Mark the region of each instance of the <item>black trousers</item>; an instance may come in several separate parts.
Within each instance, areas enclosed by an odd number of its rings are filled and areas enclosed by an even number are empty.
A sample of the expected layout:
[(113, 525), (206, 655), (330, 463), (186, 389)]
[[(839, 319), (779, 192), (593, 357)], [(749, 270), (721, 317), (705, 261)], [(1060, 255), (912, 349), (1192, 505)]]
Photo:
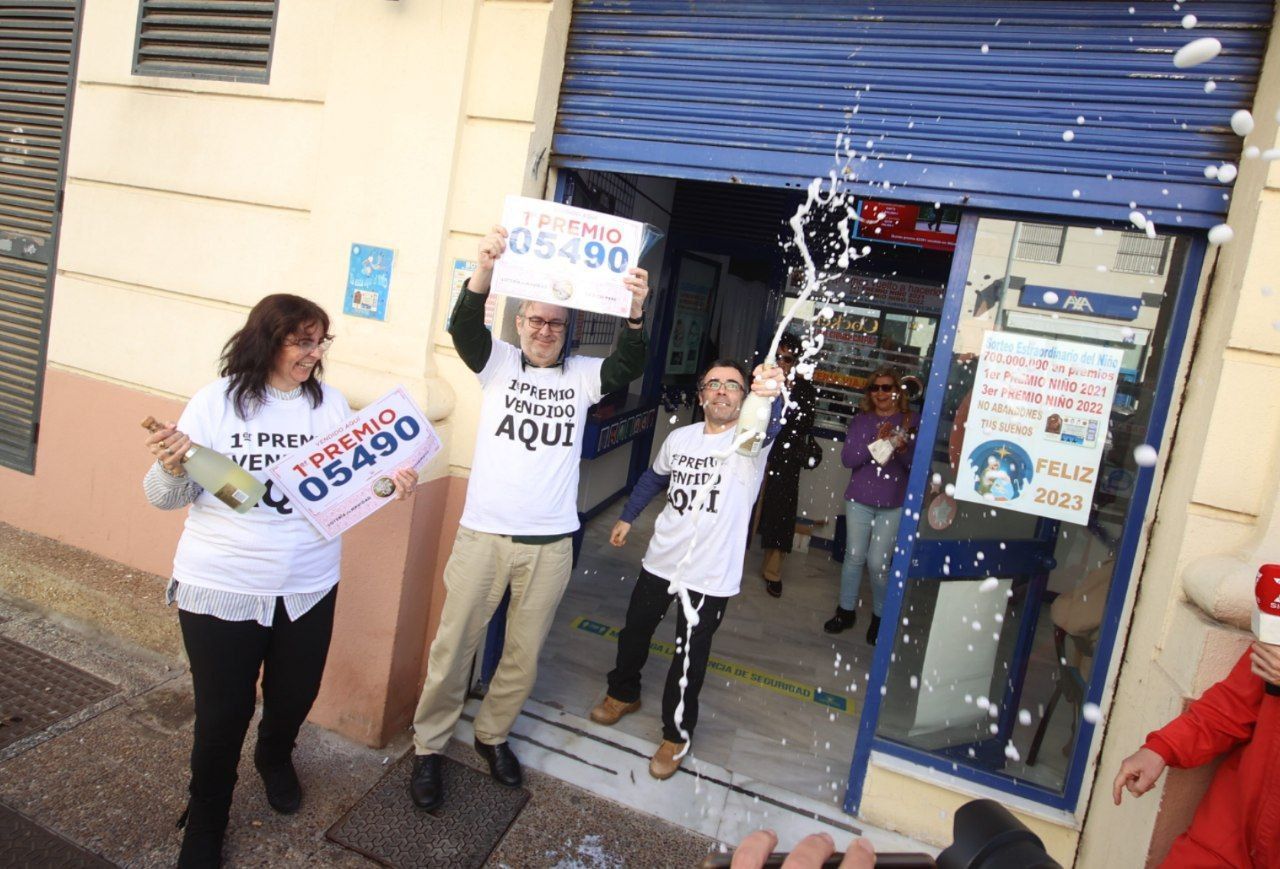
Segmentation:
[[(685, 648), (688, 626), (682, 606), (676, 601), (677, 623), (676, 654), (668, 670), (663, 697), (663, 739), (677, 743), (683, 741), (678, 723), (691, 735), (696, 725), (699, 709), (698, 698), (705, 676), (713, 636), (720, 625), (729, 599), (690, 592), (690, 600), (700, 616), (688, 648), (689, 660), (688, 686), (684, 693), (683, 719), (677, 723), (676, 713), (681, 697), (680, 681), (683, 675)], [(624, 626), (619, 636), (616, 666), (608, 675), (608, 695), (623, 702), (634, 702), (640, 699), (641, 673), (649, 655), (651, 638), (677, 596), (669, 592), (669, 582), (642, 570), (631, 595)]]
[(267, 765), (289, 759), (298, 732), (317, 696), (331, 638), (337, 587), (297, 620), (291, 622), (281, 598), (277, 598), (272, 627), (264, 627), (255, 621), (227, 621), (212, 616), (179, 611), (179, 619), (192, 673), (195, 705), (195, 722), (191, 764), (191, 794), (195, 800), (229, 805), (241, 750), (255, 708), (257, 680), (262, 672), (263, 715), (258, 730), (258, 746)]

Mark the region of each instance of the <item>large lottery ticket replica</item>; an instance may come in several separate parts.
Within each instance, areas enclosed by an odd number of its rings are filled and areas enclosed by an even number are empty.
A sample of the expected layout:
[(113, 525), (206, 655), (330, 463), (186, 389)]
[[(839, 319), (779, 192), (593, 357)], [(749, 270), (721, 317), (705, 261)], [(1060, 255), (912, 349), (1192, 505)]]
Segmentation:
[(331, 432), (280, 458), (267, 471), (287, 495), (293, 507), (301, 512), (326, 539), (333, 539), (386, 505), (395, 491), (393, 476), (397, 468), (412, 467), (420, 470), (442, 447), (437, 434), (404, 388), (399, 386)]
[(1083, 525), (1087, 523), (1097, 482), (1122, 356), (1119, 350), (1016, 333), (986, 332), (971, 398), (955, 492), (955, 498)]
[(507, 250), (495, 265), (491, 288), (494, 293), (598, 313), (629, 317), (632, 295), (622, 281), (629, 269), (635, 267), (642, 251), (645, 224), (620, 217), (533, 198), (507, 196), (501, 224), (508, 230)]

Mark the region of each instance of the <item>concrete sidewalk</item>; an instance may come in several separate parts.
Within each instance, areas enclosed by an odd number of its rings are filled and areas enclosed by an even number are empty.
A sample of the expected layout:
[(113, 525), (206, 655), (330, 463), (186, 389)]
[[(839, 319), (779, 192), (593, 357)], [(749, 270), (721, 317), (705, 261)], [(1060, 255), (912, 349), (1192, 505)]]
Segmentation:
[[(130, 867), (173, 866), (182, 834), (174, 825), (185, 804), (193, 709), (189, 674), (176, 652), (176, 615), (159, 604), (163, 582), (50, 541), (0, 525), (0, 638), (60, 660), (115, 686), (115, 693), (0, 748), (0, 804), (112, 863)], [(347, 812), (411, 746), (407, 732), (381, 751), (360, 746), (314, 726), (305, 725), (294, 757), (305, 791), (303, 807), (295, 816), (280, 816), (269, 808), (248, 750), (244, 751), (225, 851), (227, 866), (373, 866), (372, 862), (325, 839), (325, 831)], [(519, 867), (694, 866), (717, 844), (711, 839), (641, 813), (530, 768), (525, 785), (532, 796), (492, 854), (487, 865)], [(460, 762), (481, 768), (474, 750), (454, 742), (448, 753)], [(0, 671), (18, 672), (16, 660), (0, 660)], [(14, 659), (16, 646), (4, 646), (0, 652)]]

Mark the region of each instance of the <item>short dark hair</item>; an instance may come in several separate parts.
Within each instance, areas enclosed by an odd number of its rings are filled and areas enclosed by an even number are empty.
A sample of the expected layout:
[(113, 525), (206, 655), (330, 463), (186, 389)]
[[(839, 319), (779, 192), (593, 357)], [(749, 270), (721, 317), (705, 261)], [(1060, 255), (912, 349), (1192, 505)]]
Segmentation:
[(731, 368), (738, 372), (742, 379), (743, 386), (746, 386), (748, 382), (748, 377), (744, 367), (738, 360), (730, 358), (721, 358), (714, 361), (704, 368), (698, 377), (697, 382), (699, 388), (709, 372), (715, 368)]
[[(272, 294), (261, 299), (251, 310), (245, 323), (225, 344), (222, 354), (220, 376), (229, 377), (228, 392), (239, 419), (247, 419), (265, 402), (267, 385), (277, 354), (289, 336), (317, 325), (326, 335), (331, 324), (328, 315), (318, 304), (299, 296), (287, 294)], [(318, 379), (323, 373), (323, 360), (316, 362), (309, 379), (301, 386), (314, 408), (323, 402), (323, 392)]]
[(793, 354), (800, 355), (802, 347), (800, 339), (792, 333), (784, 333), (779, 341), (778, 350), (781, 351), (785, 349), (791, 350)]

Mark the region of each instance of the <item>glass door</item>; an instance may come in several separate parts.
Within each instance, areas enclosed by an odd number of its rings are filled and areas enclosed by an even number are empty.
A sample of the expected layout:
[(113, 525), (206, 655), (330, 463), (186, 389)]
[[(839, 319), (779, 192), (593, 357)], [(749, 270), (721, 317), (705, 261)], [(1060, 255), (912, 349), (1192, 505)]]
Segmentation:
[(965, 218), (941, 324), (941, 336), (925, 402), (908, 495), (845, 806), (856, 813), (870, 752), (879, 751), (1057, 807), (1074, 809), (1142, 525), (1154, 461), (1143, 446), (1160, 442), (1203, 250), (1201, 241), (1187, 237), (973, 215)]

